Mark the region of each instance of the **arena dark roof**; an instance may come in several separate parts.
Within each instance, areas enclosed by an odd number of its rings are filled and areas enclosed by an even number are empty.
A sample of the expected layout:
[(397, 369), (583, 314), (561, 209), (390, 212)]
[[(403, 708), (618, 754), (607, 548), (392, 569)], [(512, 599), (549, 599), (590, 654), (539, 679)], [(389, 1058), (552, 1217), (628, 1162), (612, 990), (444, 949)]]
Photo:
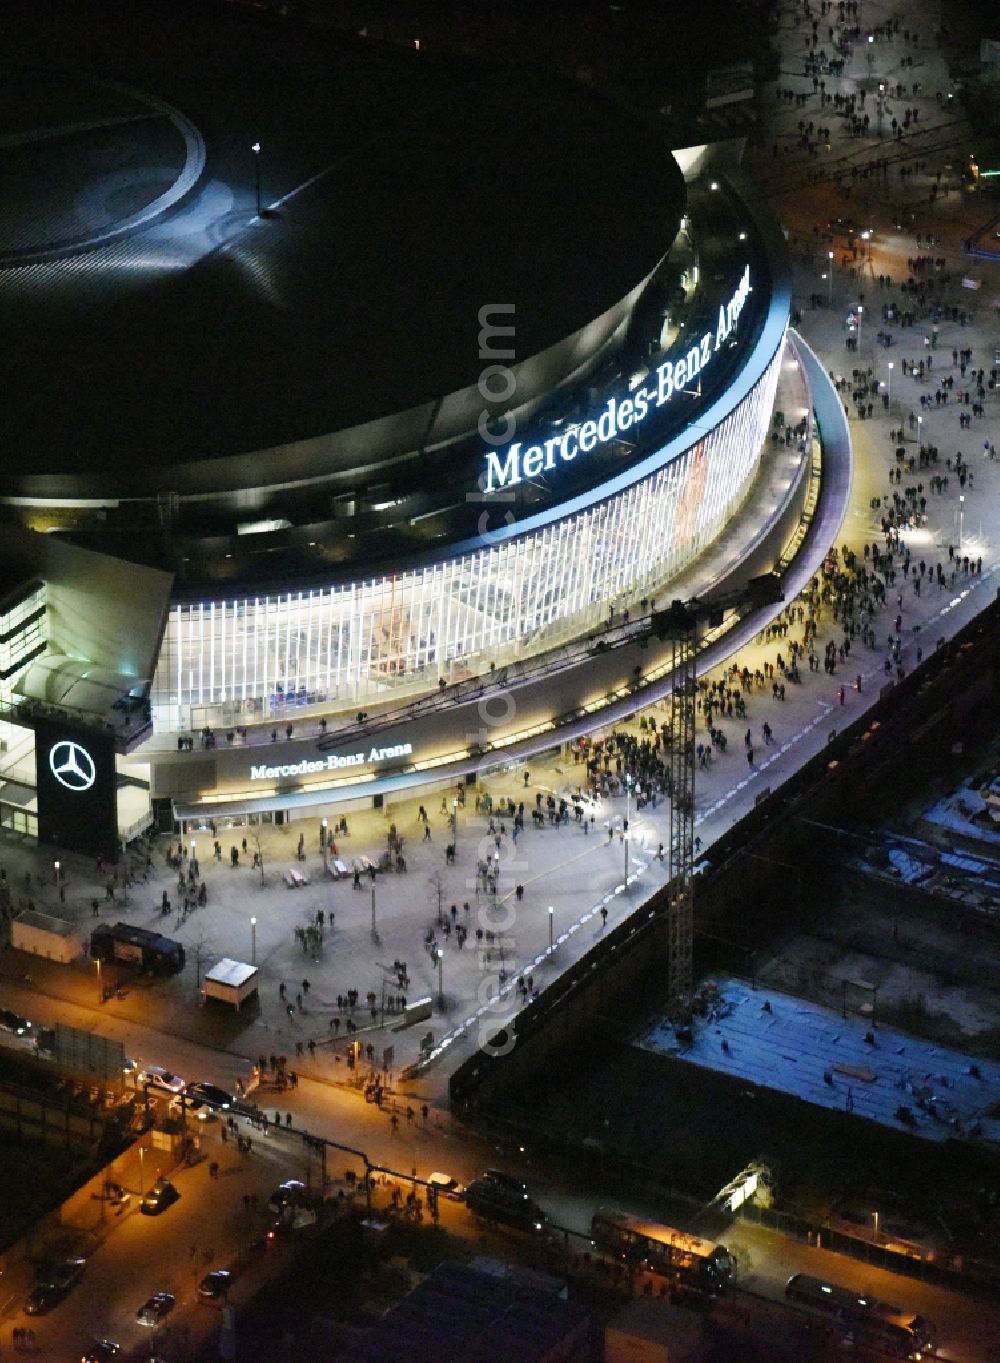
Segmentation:
[[(590, 92), (503, 69), (298, 32), (293, 25), (266, 25), (206, 4), (101, 0), (8, 0), (0, 72), (0, 165), (17, 188), (0, 206), (0, 298), (6, 318), (0, 373), (4, 394), (0, 491), (65, 492), (73, 479), (143, 490), (170, 487), (169, 466), (287, 444), (412, 408), (475, 383), (481, 369), (478, 313), (483, 306), (514, 303), (517, 360), (536, 355), (608, 310), (653, 269), (672, 239), (684, 202), (681, 175), (662, 142)], [(264, 204), (281, 202), (276, 214), (254, 222), (254, 141)]]

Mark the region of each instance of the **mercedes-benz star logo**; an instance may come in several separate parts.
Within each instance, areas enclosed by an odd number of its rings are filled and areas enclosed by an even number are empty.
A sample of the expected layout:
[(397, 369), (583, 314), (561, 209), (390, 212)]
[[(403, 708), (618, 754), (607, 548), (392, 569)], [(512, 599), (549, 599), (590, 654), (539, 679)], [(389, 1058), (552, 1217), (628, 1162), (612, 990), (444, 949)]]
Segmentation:
[(53, 775), (63, 786), (72, 791), (78, 793), (86, 791), (93, 785), (96, 778), (96, 768), (93, 759), (87, 750), (73, 740), (61, 740), (53, 745), (49, 754), (49, 764)]

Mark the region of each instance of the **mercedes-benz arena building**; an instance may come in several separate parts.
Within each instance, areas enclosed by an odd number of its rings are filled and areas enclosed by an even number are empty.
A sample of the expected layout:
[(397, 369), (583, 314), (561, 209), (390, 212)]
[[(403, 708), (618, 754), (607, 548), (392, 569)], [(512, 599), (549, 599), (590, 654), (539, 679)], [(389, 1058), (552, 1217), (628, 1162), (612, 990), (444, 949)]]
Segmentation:
[[(149, 696), (155, 735), (138, 757), (151, 764), (153, 793), (186, 802), (253, 788), (217, 744), (210, 763), (179, 758), (176, 736), (294, 723), (370, 715), (553, 649), (660, 597), (738, 512), (759, 473), (786, 341), (789, 300), (781, 236), (705, 149), (673, 154), (661, 135), (595, 95), (529, 74), (248, 23), (213, 8), (198, 10), (211, 65), (190, 56), (190, 7), (113, 5), (115, 24), (90, 25), (85, 4), (20, 2), (8, 82), (23, 110), (22, 196), (0, 219), (0, 295), (34, 325), (27, 345), (3, 353), (7, 459), (0, 474), (4, 517), (122, 560), (122, 591), (131, 561), (174, 574)], [(276, 772), (314, 780), (318, 799), (330, 764), (295, 741), (265, 754)], [(412, 743), (357, 743), (369, 772), (406, 766)]]
[[(528, 402), (482, 428), (506, 436), (496, 447), (463, 432), (455, 441), (413, 457), (392, 454), (370, 475), (388, 480), (356, 512), (360, 530), (341, 533), (367, 541), (443, 538), (440, 549), (414, 549), (382, 564), (345, 546), (345, 571), (286, 589), (200, 593), (173, 604), (151, 693), (157, 727), (166, 730), (238, 724), (288, 713), (290, 704), (333, 710), (406, 697), (551, 648), (607, 619), (610, 610), (656, 594), (713, 539), (739, 505), (755, 473), (770, 418), (782, 341), (779, 328), (767, 328), (770, 277), (762, 258), (746, 251), (718, 270), (715, 288), (699, 287), (700, 270), (692, 251), (692, 288), (664, 352), (652, 339), (625, 365), (609, 356), (603, 376), (575, 377), (583, 337), (570, 337), (566, 356), (574, 370), (568, 390), (547, 389), (541, 411)], [(488, 419), (482, 393), (532, 391), (533, 362), (506, 369), (509, 346), (494, 335), (481, 386), (446, 398), (473, 420), (476, 404)], [(628, 297), (619, 303), (624, 331), (635, 318)], [(599, 318), (592, 325), (598, 336), (609, 323)], [(370, 528), (382, 513), (384, 535)]]

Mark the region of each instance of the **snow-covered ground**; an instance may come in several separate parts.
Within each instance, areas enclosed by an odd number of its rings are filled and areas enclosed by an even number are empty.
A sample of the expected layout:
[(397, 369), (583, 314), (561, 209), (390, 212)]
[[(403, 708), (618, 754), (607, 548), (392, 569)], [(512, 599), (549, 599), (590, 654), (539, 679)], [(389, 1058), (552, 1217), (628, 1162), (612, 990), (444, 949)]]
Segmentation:
[[(930, 1141), (963, 1138), (1000, 1144), (1000, 1121), (984, 1116), (988, 1108), (1000, 1100), (1000, 1064), (971, 1058), (922, 1039), (848, 1018), (818, 1004), (784, 994), (753, 988), (743, 980), (718, 979), (719, 1004), (708, 1017), (694, 1019), (691, 1041), (679, 1041), (671, 1024), (665, 1021), (650, 1026), (636, 1041), (640, 1046), (765, 1087), (792, 1094), (816, 1105), (853, 1113), (897, 1130), (910, 1129)], [(912, 1125), (896, 1115), (901, 1106), (912, 1112)]]
[(991, 846), (1000, 848), (1000, 824), (987, 823), (982, 817), (988, 809), (987, 802), (978, 791), (969, 786), (963, 786), (958, 790), (944, 797), (923, 815), (924, 819), (969, 839), (977, 839)]

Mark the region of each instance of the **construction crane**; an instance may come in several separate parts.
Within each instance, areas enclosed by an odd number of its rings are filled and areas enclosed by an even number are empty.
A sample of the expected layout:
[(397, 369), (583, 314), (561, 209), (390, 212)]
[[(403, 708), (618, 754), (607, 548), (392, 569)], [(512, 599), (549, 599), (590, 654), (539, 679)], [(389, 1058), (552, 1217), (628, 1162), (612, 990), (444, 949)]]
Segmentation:
[(686, 1011), (693, 991), (694, 893), (694, 811), (695, 807), (697, 663), (699, 626), (721, 626), (726, 610), (751, 611), (784, 600), (781, 578), (774, 572), (752, 579), (740, 588), (705, 600), (674, 601), (668, 609), (652, 614), (651, 634), (670, 645), (673, 685), (671, 694), (669, 762), (670, 796), (668, 854), (668, 1007), (672, 1013)]

